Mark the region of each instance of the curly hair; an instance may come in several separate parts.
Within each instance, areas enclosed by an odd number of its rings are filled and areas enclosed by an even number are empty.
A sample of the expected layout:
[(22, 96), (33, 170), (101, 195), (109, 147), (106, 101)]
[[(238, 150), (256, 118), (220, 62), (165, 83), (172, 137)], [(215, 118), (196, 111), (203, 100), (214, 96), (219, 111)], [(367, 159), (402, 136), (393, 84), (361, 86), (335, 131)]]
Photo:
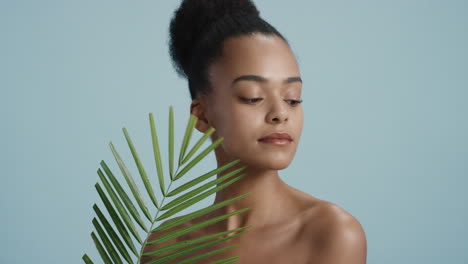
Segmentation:
[(255, 33), (260, 33), (266, 35), (276, 35), (281, 38), (289, 45), (287, 40), (271, 25), (260, 17), (260, 13), (251, 0), (183, 0), (179, 8), (175, 11), (170, 23), (169, 34), (170, 34), (169, 51), (173, 65), (178, 75), (187, 79), (192, 100), (203, 94), (207, 94), (212, 88), (207, 76), (207, 71), (208, 67), (214, 60), (222, 55), (223, 43), (227, 38)]

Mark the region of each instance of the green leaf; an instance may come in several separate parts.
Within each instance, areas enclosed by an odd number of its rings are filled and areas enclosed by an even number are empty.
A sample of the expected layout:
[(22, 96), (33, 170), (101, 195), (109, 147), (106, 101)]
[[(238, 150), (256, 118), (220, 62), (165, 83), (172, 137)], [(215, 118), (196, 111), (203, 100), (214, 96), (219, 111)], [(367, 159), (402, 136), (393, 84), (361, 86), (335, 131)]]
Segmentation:
[(215, 233), (216, 234), (207, 235), (188, 240), (184, 240), (164, 247), (155, 250), (147, 253), (143, 254), (143, 256), (148, 257), (159, 255), (176, 250), (182, 248), (209, 240), (231, 233), (232, 233), (252, 227), (250, 226), (244, 226), (246, 227), (242, 227), (231, 230)]
[(182, 161), (185, 155), (186, 150), (189, 144), (194, 127), (198, 119), (195, 115), (190, 114), (189, 120), (187, 125), (186, 128), (182, 143), (180, 152), (179, 153), (179, 160), (178, 165), (180, 166), (182, 165)]
[[(179, 193), (203, 181), (214, 175), (219, 173), (231, 167), (241, 161), (239, 160), (241, 159), (237, 159), (211, 171), (186, 183), (175, 189), (167, 194), (168, 198)], [(248, 166), (244, 166), (241, 168), (245, 168)]]
[(119, 233), (124, 240), (126, 244), (130, 247), (135, 256), (139, 256), (138, 255), (137, 251), (131, 239), (129, 234), (121, 220), (102, 189), (98, 183), (96, 183), (95, 186), (96, 189), (107, 210), (119, 232)]
[[(120, 201), (107, 180), (100, 169), (98, 169), (98, 174), (107, 192), (110, 196), (112, 201), (123, 220), (126, 225), (135, 238), (139, 241), (141, 245), (142, 241), (136, 229), (127, 212), (124, 208)], [(146, 232), (148, 230), (144, 227), (141, 227), (144, 228)]]
[[(192, 263), (198, 260), (214, 255), (230, 249), (233, 248), (240, 246), (242, 244), (236, 244), (229, 246), (209, 252), (196, 256), (193, 257), (183, 261), (181, 261), (177, 264), (183, 264)], [(212, 245), (207, 245), (210, 246)]]
[(115, 263), (122, 264), (122, 262), (118, 254), (114, 248), (112, 244), (102, 228), (96, 218), (93, 218), (92, 222), (97, 231), (99, 236), (101, 239), (108, 253), (109, 251), (110, 255), (110, 256)]
[(125, 127), (124, 126), (123, 131), (126, 139), (139, 172), (142, 180), (147, 191), (147, 192), (151, 199), (154, 205), (158, 207), (158, 203), (152, 187), (146, 172), (141, 162), (137, 152), (131, 139)]
[(193, 155), (200, 147), (206, 140), (215, 130), (216, 129), (212, 127), (211, 126), (197, 142), (192, 148), (185, 158), (182, 161), (180, 165), (182, 165), (189, 159), (193, 156)]
[[(117, 151), (113, 145), (111, 141), (109, 144), (112, 152), (117, 163), (129, 187), (133, 194), (135, 199), (139, 205), (143, 212), (148, 210), (134, 181), (133, 178), (124, 163)], [(159, 208), (158, 204), (156, 207)]]
[(172, 181), (173, 179), (173, 173), (174, 149), (174, 121), (173, 108), (174, 107), (170, 106), (169, 117), (169, 142), (168, 147), (169, 157), (169, 161), (170, 177)]
[(221, 144), (224, 138), (222, 137), (220, 138), (219, 138), (213, 143), (209, 146), (201, 153), (197, 156), (190, 162), (178, 173), (174, 179), (175, 180), (179, 179), (181, 177), (185, 174), (202, 159), (212, 150), (218, 146), (220, 144)]
[(228, 264), (233, 263), (239, 259), (241, 257), (237, 256), (233, 256), (235, 257), (231, 257), (223, 259), (209, 263), (210, 264)]
[(246, 196), (250, 195), (250, 193), (246, 193), (246, 194), (241, 195), (212, 205), (205, 208), (203, 208), (194, 212), (180, 217), (171, 221), (167, 221), (151, 231), (152, 233), (165, 230), (183, 223), (215, 210), (233, 202), (242, 198)]
[(246, 208), (230, 213), (226, 214), (198, 223), (194, 224), (190, 226), (179, 229), (173, 232), (168, 233), (161, 236), (148, 242), (148, 244), (152, 245), (153, 244), (157, 244), (174, 238), (185, 234), (192, 231), (202, 228), (206, 226), (223, 220), (231, 216), (232, 215), (239, 214), (245, 211), (250, 210), (250, 208)]
[[(170, 181), (167, 190), (163, 169), (159, 142), (153, 114), (149, 113), (152, 144), (155, 163), (159, 186), (164, 197), (159, 206), (153, 186), (136, 150), (133, 142), (126, 128), (122, 128), (129, 148), (146, 190), (153, 204), (157, 209), (155, 217), (149, 211), (139, 189), (128, 169), (113, 144), (109, 142), (110, 149), (135, 200), (128, 195), (119, 181), (105, 162), (101, 161), (102, 170), (98, 169), (97, 173), (102, 183), (103, 189), (97, 182), (95, 187), (109, 214), (110, 218), (105, 216), (95, 203), (93, 208), (97, 216), (91, 220), (96, 230), (91, 235), (99, 254), (105, 263), (125, 263), (133, 264), (132, 255), (137, 257), (136, 263), (141, 263), (142, 256), (156, 258), (149, 263), (164, 263), (170, 259), (178, 258), (198, 252), (203, 248), (222, 242), (242, 234), (248, 226), (173, 243), (146, 253), (144, 247), (167, 241), (215, 223), (250, 209), (246, 208), (230, 213), (215, 217), (208, 218), (203, 222), (189, 225), (164, 234), (150, 238), (150, 235), (158, 231), (163, 231), (189, 221), (249, 195), (249, 193), (223, 201), (165, 222), (157, 228), (151, 230), (157, 221), (165, 219), (179, 212), (234, 183), (242, 178), (245, 174), (238, 175), (246, 166), (241, 167), (227, 173), (221, 173), (241, 161), (235, 160), (230, 162), (182, 185), (170, 192), (173, 182), (184, 176), (210, 152), (222, 143), (222, 137), (213, 142), (199, 154), (195, 155), (207, 139), (216, 131), (211, 126), (189, 151), (192, 134), (198, 120), (195, 115), (190, 115), (181, 144), (180, 151), (176, 168), (174, 168), (174, 119), (173, 106), (169, 108), (169, 131), (168, 154)], [(195, 256), (177, 263), (191, 263), (239, 245), (234, 245), (229, 247), (213, 250), (204, 254)], [(236, 256), (216, 261), (211, 263), (232, 263), (240, 257)], [(146, 233), (146, 238), (143, 242), (135, 225), (140, 226)], [(85, 253), (82, 258), (86, 264), (93, 263)], [(141, 244), (138, 251), (131, 236)], [(168, 203), (164, 204), (165, 197), (175, 197)], [(207, 179), (214, 175), (220, 176), (206, 183)], [(147, 224), (143, 218), (149, 220), (151, 227), (147, 228)], [(161, 210), (167, 210), (164, 214), (158, 217)], [(141, 211), (136, 208), (136, 202)], [(188, 192), (180, 195), (184, 191)]]
[[(106, 163), (102, 160), (101, 165), (104, 171), (108, 177), (118, 194), (133, 217), (139, 224), (140, 226), (144, 226), (143, 219), (142, 221), (141, 217), (133, 203), (128, 196), (109, 168)], [(151, 221), (152, 219), (147, 210), (143, 211), (148, 220)]]
[(238, 180), (239, 180), (245, 176), (245, 174), (243, 174), (239, 176), (225, 183), (224, 183), (217, 187), (209, 190), (187, 201), (171, 209), (161, 216), (156, 219), (157, 221), (165, 219), (170, 216), (171, 216), (196, 203), (197, 202), (202, 200), (214, 193), (225, 188), (232, 183)]
[(104, 262), (104, 263), (108, 264), (112, 264), (112, 262), (102, 245), (94, 233), (93, 231), (91, 234), (91, 236), (99, 253), (101, 257)]
[(151, 137), (152, 138), (153, 150), (155, 160), (156, 168), (160, 186), (161, 191), (164, 196), (166, 196), (165, 189), (165, 185), (163, 172), (162, 165), (160, 149), (158, 139), (157, 132), (155, 126), (154, 118), (152, 113), (149, 114), (150, 119)]
[(178, 204), (183, 202), (207, 189), (212, 186), (217, 184), (218, 183), (222, 182), (228, 178), (231, 177), (239, 172), (243, 170), (243, 168), (239, 168), (226, 174), (201, 186), (177, 198), (173, 200), (161, 208), (161, 210), (165, 210), (169, 209)]
[(84, 254), (82, 258), (85, 263), (88, 264), (94, 264), (92, 260), (89, 258), (87, 254)]
[[(163, 256), (154, 261), (148, 263), (159, 264), (184, 256), (188, 255), (194, 252), (199, 250), (225, 241), (241, 235), (249, 231), (245, 231), (240, 233), (213, 241), (185, 249), (172, 253)], [(197, 260), (219, 253), (228, 249), (236, 247), (241, 244), (236, 244), (234, 245), (211, 251), (201, 255), (192, 257), (188, 259), (182, 261), (178, 261), (178, 264), (185, 263), (190, 263)]]
[(120, 253), (129, 264), (133, 264), (133, 262), (129, 254), (124, 245), (117, 234), (112, 227), (104, 215), (96, 204), (95, 205), (94, 203), (93, 208), (104, 227), (107, 233), (110, 237), (113, 242), (116, 246)]

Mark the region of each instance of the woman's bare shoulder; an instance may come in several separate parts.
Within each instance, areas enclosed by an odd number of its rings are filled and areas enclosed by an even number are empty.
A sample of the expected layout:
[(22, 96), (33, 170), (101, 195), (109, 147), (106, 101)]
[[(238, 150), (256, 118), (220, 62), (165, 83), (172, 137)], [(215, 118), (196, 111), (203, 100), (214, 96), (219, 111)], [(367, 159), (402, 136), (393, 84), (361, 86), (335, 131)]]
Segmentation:
[[(327, 258), (335, 258), (346, 255), (346, 251), (351, 253), (347, 254), (359, 261), (348, 263), (365, 263), (365, 259), (367, 248), (366, 236), (363, 227), (355, 217), (335, 203), (323, 200), (319, 200), (308, 211), (306, 215), (305, 234), (312, 248), (328, 253), (320, 253), (321, 256)], [(342, 263), (337, 260), (329, 263)], [(337, 254), (338, 251), (342, 253)]]
[(323, 200), (313, 196), (307, 193), (290, 186), (289, 186), (293, 193), (293, 195), (296, 199), (297, 204), (301, 204), (300, 208), (302, 208), (301, 211), (304, 211), (304, 216), (303, 220), (306, 222), (302, 223), (313, 229), (318, 228), (321, 230), (326, 226), (330, 227), (342, 224), (348, 222), (355, 222), (359, 223), (356, 218), (349, 213), (338, 205), (329, 201)]
[(310, 204), (308, 212), (308, 220), (313, 223), (319, 222), (325, 224), (338, 224), (344, 221), (357, 221), (357, 219), (344, 209), (338, 205), (332, 202), (315, 198)]

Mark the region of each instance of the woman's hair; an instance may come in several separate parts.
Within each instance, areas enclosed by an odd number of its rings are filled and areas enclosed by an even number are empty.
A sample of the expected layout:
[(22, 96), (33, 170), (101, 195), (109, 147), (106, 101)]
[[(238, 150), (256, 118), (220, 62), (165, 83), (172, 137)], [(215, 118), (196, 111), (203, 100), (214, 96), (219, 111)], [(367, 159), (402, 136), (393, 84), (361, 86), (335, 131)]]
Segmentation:
[(188, 83), (192, 100), (203, 94), (207, 94), (211, 88), (208, 78), (207, 70), (209, 65), (218, 57), (222, 55), (222, 49), (224, 41), (228, 38), (243, 35), (255, 33), (261, 33), (265, 35), (276, 35), (281, 38), (289, 45), (286, 39), (271, 25), (260, 17), (260, 13), (251, 0), (182, 0), (180, 7), (175, 11), (170, 23), (170, 35), (169, 50), (175, 70), (181, 76), (188, 79)]

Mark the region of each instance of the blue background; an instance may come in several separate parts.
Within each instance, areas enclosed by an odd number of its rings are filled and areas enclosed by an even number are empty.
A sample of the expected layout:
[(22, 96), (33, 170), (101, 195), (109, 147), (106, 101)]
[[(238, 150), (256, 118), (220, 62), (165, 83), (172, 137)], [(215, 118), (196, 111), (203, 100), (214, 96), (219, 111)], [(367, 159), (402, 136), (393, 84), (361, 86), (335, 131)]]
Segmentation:
[[(299, 61), (304, 82), (303, 93), (305, 120), (300, 145), (294, 160), (280, 175), (289, 184), (316, 197), (336, 203), (356, 217), (364, 227), (368, 243), (368, 263), (468, 263), (468, 194), (468, 127), (467, 123), (468, 73), (467, 1), (370, 1), (256, 0), (261, 15), (288, 38)], [(170, 17), (180, 1), (63, 1), (15, 1), (0, 1), (0, 58), (1, 174), (0, 263), (82, 263), (81, 256), (86, 252), (95, 259), (97, 254), (91, 239), (93, 210), (92, 204), (99, 201), (94, 185), (99, 180), (96, 171), (102, 158), (121, 176), (107, 144), (113, 142), (138, 181), (138, 174), (122, 132), (122, 126), (127, 128), (154, 183), (156, 178), (149, 134), (148, 113), (154, 112), (164, 154), (169, 105), (174, 105), (178, 140), (182, 137), (189, 114), (190, 97), (185, 80), (177, 77), (168, 57), (167, 34)], [(215, 167), (214, 155), (195, 169), (201, 173)], [(214, 199), (206, 199), (204, 205), (210, 205)]]

